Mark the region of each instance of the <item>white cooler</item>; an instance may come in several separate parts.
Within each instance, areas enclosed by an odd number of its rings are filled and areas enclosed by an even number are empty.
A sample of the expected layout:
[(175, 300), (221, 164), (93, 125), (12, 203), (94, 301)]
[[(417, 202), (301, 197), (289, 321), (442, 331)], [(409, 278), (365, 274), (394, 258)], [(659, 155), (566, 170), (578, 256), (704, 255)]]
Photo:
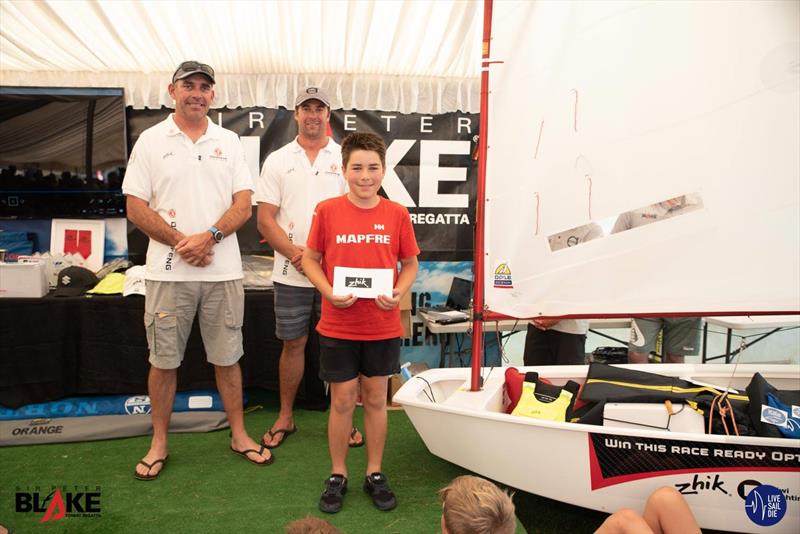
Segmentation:
[(49, 289), (46, 277), (45, 262), (32, 262), (30, 263), (0, 263), (0, 298), (37, 298), (42, 297), (48, 293)]

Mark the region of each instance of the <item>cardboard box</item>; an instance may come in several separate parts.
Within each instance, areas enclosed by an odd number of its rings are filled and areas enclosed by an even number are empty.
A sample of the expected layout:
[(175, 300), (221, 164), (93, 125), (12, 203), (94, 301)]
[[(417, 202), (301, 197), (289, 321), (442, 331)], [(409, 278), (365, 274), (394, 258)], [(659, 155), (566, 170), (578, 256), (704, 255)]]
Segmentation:
[(412, 330), (412, 323), (411, 310), (412, 306), (411, 299), (411, 291), (408, 291), (401, 299), (399, 307), (400, 309), (400, 318), (404, 333), (403, 338), (410, 338)]
[(400, 388), (402, 386), (403, 382), (402, 378), (400, 374), (396, 373), (390, 377), (388, 388), (388, 395), (387, 404), (389, 408), (394, 408), (402, 406), (391, 401), (395, 394)]
[(29, 263), (0, 263), (0, 298), (38, 298), (42, 297), (48, 293), (49, 288), (46, 277), (45, 263), (41, 262), (33, 262)]

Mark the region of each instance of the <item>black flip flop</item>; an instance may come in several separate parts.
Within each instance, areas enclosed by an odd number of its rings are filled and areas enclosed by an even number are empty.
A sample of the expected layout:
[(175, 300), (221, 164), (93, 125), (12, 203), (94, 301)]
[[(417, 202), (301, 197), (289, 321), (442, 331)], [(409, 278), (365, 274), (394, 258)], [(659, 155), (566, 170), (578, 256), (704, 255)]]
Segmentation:
[(292, 429), (288, 429), (268, 430), (267, 433), (271, 439), (280, 434), (284, 437), (276, 444), (274, 445), (267, 444), (262, 437), (260, 444), (265, 448), (269, 449), (273, 449), (278, 447), (283, 444), (290, 435), (294, 433), (298, 430), (295, 424)]
[[(365, 442), (365, 438), (363, 434), (362, 433), (362, 438), (360, 441), (353, 443), (348, 443), (349, 448), (358, 448), (364, 446)], [(358, 429), (354, 426), (351, 431), (350, 436), (350, 438), (355, 438), (356, 433), (359, 433)]]
[[(156, 479), (161, 473), (165, 467), (165, 463), (169, 456), (169, 454), (163, 458), (158, 459), (149, 464), (143, 460), (140, 460), (136, 465), (140, 464), (148, 468), (148, 474), (140, 475), (135, 469), (134, 474), (136, 479), (144, 481), (150, 481)], [(162, 464), (161, 469), (157, 473), (153, 475), (149, 474), (149, 472), (152, 468), (158, 464)]]
[(260, 466), (266, 466), (272, 464), (274, 461), (274, 455), (271, 455), (267, 460), (262, 462), (256, 461), (252, 459), (247, 455), (250, 453), (254, 453), (260, 456), (266, 448), (262, 445), (259, 450), (253, 449), (248, 449), (241, 451), (234, 449), (231, 445), (230, 449), (233, 453), (237, 454), (243, 457), (251, 463)]

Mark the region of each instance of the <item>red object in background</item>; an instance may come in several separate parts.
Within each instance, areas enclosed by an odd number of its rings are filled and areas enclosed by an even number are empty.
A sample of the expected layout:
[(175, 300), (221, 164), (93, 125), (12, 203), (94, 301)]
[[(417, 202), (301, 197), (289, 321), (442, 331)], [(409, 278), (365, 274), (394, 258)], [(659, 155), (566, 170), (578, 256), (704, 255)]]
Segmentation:
[(64, 240), (63, 251), (65, 254), (74, 253), (79, 253), (84, 259), (88, 259), (92, 252), (92, 230), (84, 230), (66, 229), (64, 232)]

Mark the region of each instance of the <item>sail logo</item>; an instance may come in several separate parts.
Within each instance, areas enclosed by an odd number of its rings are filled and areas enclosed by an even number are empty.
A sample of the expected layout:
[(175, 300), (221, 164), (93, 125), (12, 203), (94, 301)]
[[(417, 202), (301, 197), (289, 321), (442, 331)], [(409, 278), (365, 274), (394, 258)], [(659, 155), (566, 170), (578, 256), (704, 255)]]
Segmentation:
[(512, 273), (507, 261), (498, 263), (494, 270), (494, 282), (493, 284), (494, 288), (507, 289), (513, 288)]
[(787, 504), (786, 498), (781, 490), (771, 485), (763, 484), (753, 489), (747, 496), (745, 500), (745, 511), (750, 520), (760, 526), (771, 526), (779, 522), (785, 516)]

